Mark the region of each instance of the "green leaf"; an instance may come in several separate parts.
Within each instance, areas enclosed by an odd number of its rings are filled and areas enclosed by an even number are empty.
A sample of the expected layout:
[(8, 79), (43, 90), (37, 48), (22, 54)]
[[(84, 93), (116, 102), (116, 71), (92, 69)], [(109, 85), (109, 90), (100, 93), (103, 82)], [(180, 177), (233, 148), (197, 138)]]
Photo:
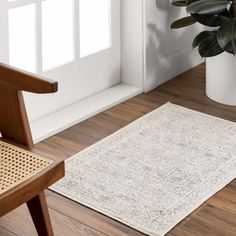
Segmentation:
[(187, 1), (187, 5), (186, 9), (188, 12), (187, 8), (188, 6), (194, 3), (201, 1), (202, 0), (185, 0)]
[(193, 24), (197, 22), (196, 21), (192, 16), (189, 16), (182, 18), (178, 20), (177, 20), (171, 24), (171, 28), (174, 29), (185, 27)]
[(186, 1), (184, 0), (178, 0), (180, 1), (176, 1), (172, 2), (173, 7), (174, 6), (181, 7), (186, 7), (187, 5)]
[(221, 17), (222, 23), (217, 33), (217, 39), (219, 44), (221, 48), (228, 52), (233, 53), (231, 54), (236, 54), (236, 17), (233, 18)]
[(198, 47), (202, 41), (203, 42), (205, 40), (209, 39), (207, 38), (209, 37), (213, 34), (215, 34), (211, 32), (213, 31), (204, 31), (200, 33), (194, 38), (194, 40), (192, 44), (193, 48)]
[(199, 53), (202, 57), (212, 57), (220, 54), (225, 51), (219, 46), (217, 39), (217, 31), (208, 31), (208, 33), (204, 33), (204, 35), (199, 36), (199, 35), (197, 36), (198, 38), (195, 43), (199, 45), (198, 49)]
[(216, 27), (221, 25), (221, 21), (219, 15), (217, 14), (211, 14), (213, 15), (207, 14), (209, 15), (205, 14), (191, 14), (196, 20), (198, 22), (203, 25), (212, 27)]
[(190, 4), (201, 0), (185, 0), (187, 1), (187, 5), (191, 5)]
[(200, 0), (195, 2), (194, 2), (187, 6), (187, 11), (192, 14), (196, 13), (199, 14), (210, 14), (219, 13), (225, 11), (229, 3), (229, 1), (227, 0)]

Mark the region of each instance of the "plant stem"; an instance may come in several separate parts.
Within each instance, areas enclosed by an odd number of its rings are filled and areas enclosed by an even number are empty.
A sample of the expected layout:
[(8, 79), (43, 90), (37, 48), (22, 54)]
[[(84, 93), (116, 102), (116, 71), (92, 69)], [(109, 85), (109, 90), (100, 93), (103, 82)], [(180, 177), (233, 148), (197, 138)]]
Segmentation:
[(232, 0), (232, 5), (233, 9), (234, 17), (236, 17), (236, 0)]

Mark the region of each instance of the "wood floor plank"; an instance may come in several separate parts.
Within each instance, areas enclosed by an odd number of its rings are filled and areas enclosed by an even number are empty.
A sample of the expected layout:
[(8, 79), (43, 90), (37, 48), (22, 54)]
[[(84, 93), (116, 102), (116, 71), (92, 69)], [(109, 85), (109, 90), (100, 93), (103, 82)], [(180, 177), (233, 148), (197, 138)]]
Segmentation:
[(198, 212), (195, 216), (203, 220), (205, 220), (210, 222), (223, 228), (233, 232), (236, 232), (236, 225), (235, 214), (226, 210), (221, 209), (217, 207), (210, 205), (207, 204), (202, 210)]
[(211, 198), (208, 200), (208, 204), (215, 207), (219, 209), (225, 210), (234, 214), (236, 214), (236, 190), (232, 190), (230, 187), (230, 185), (228, 185), (225, 189), (224, 187), (224, 191), (221, 191), (216, 194)]
[[(100, 232), (95, 230), (76, 220), (69, 217), (62, 213), (56, 211), (50, 208), (50, 214), (52, 221), (52, 225), (56, 236), (93, 236), (105, 236)], [(36, 231), (33, 225), (33, 223), (28, 213), (27, 206), (23, 205), (16, 210), (8, 214), (0, 219), (0, 225), (4, 226), (4, 228), (10, 230), (16, 234), (21, 236), (30, 236), (37, 235)], [(21, 223), (25, 221), (25, 224)]]
[[(152, 91), (146, 94), (141, 94), (127, 101), (97, 115), (38, 144), (36, 147), (40, 150), (56, 156), (62, 159), (66, 159), (87, 147), (106, 137), (114, 132), (147, 113), (159, 107), (169, 101), (176, 104), (198, 111), (236, 122), (236, 107), (219, 104), (209, 99), (205, 93), (205, 65), (200, 65), (164, 84)], [(101, 214), (50, 191), (46, 193), (55, 232), (55, 236), (75, 236), (79, 235), (88, 236), (102, 235), (115, 236), (138, 236), (145, 235)], [(216, 194), (180, 223), (166, 235), (170, 236), (229, 236), (236, 235), (236, 179), (227, 186)], [(35, 233), (32, 222), (27, 211), (21, 207), (0, 220), (0, 236), (13, 236), (15, 231), (19, 236), (35, 236)]]
[(169, 232), (166, 236), (197, 236), (193, 234), (185, 231), (180, 228), (176, 227), (174, 231)]
[(201, 218), (195, 217), (194, 217), (186, 223), (184, 228), (181, 229), (185, 232), (187, 232), (196, 236), (235, 236), (235, 232), (227, 229), (212, 222)]

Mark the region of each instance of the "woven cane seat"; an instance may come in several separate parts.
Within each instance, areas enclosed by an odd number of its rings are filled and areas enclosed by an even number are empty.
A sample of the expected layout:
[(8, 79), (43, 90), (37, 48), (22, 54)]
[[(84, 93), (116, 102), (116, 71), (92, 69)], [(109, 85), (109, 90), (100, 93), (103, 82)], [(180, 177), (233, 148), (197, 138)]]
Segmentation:
[(4, 193), (10, 189), (25, 181), (41, 171), (54, 162), (51, 160), (17, 147), (2, 141), (0, 141), (0, 195)]

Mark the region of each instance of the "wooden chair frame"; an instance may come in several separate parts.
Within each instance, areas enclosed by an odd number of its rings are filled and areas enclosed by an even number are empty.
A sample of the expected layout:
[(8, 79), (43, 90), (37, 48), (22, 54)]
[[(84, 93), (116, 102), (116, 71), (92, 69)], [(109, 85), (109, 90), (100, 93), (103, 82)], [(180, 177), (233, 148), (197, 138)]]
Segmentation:
[(44, 190), (51, 185), (64, 176), (64, 162), (59, 160), (56, 158), (35, 150), (34, 147), (29, 124), (23, 99), (22, 91), (25, 91), (35, 93), (53, 93), (57, 91), (58, 87), (57, 83), (53, 81), (47, 80), (39, 76), (34, 75), (0, 63), (0, 132), (3, 140), (17, 146), (47, 158), (53, 160), (53, 163), (39, 173), (0, 195), (0, 217), (6, 214), (26, 202), (39, 236), (52, 236), (53, 232), (45, 197)]

